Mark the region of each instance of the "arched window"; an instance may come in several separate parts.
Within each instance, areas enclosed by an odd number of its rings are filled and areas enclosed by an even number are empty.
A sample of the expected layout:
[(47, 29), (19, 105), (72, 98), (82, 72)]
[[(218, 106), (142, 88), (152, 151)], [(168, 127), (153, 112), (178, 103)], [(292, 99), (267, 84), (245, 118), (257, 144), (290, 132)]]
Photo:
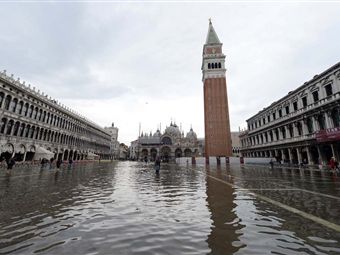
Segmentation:
[(42, 109), (39, 109), (37, 117), (38, 120), (41, 121), (42, 115)]
[(19, 136), (22, 137), (23, 137), (25, 129), (25, 125), (23, 122), (20, 127)]
[(23, 101), (20, 101), (17, 107), (17, 112), (18, 114), (22, 114), (23, 106), (24, 105)]
[(23, 109), (22, 114), (24, 115), (22, 116), (27, 116), (29, 105), (28, 103), (25, 103)]
[(7, 126), (7, 128), (6, 135), (10, 135), (12, 131), (12, 129), (14, 122), (15, 121), (12, 120), (8, 121)]
[(221, 63), (218, 63), (218, 68), (221, 68)]
[(212, 64), (208, 63), (208, 69), (211, 69), (211, 65)]
[(10, 107), (10, 111), (15, 112), (16, 110), (17, 105), (18, 103), (18, 99), (16, 98), (14, 98), (12, 102)]
[(164, 137), (162, 140), (162, 144), (167, 145), (171, 145), (172, 143), (171, 138), (167, 137)]
[(43, 136), (43, 140), (46, 141), (47, 137), (47, 130), (45, 129)]
[(216, 63), (214, 63), (214, 67), (217, 69), (218, 68), (218, 64)]
[(339, 127), (340, 125), (339, 113), (339, 109), (335, 108), (334, 108), (331, 113), (331, 117), (333, 124), (334, 127)]
[(38, 111), (38, 107), (35, 107), (35, 108), (33, 112), (32, 118), (36, 120), (37, 119)]
[(35, 126), (32, 126), (30, 129), (28, 137), (33, 139), (35, 128)]
[(30, 133), (31, 126), (29, 125), (27, 125), (25, 132), (25, 133), (24, 137), (28, 138)]
[(283, 126), (281, 129), (283, 139), (286, 139), (286, 130)]
[(278, 129), (275, 129), (275, 132), (276, 140), (279, 140), (279, 133)]
[(50, 113), (47, 113), (47, 117), (46, 122), (48, 124), (50, 120)]
[(11, 99), (11, 96), (7, 95), (5, 101), (5, 108), (4, 106), (5, 110), (9, 110), (10, 105), (12, 97)]
[(311, 118), (308, 118), (307, 121), (307, 125), (308, 131), (309, 133), (313, 133), (314, 129), (313, 126), (313, 122)]
[(4, 93), (2, 92), (0, 92), (0, 108), (2, 108), (2, 104), (4, 100)]
[(37, 139), (39, 138), (40, 130), (40, 129), (38, 126), (36, 129), (36, 134), (34, 138)]
[(291, 138), (292, 136), (293, 138), (293, 126), (290, 124), (288, 127), (289, 133)]
[(44, 129), (42, 128), (40, 129), (39, 140), (42, 140), (44, 132)]
[(27, 114), (28, 115), (26, 116), (31, 118), (33, 113), (33, 107), (34, 109), (33, 105), (29, 106), (28, 107)]
[(320, 130), (324, 130), (325, 128), (325, 118), (324, 114), (319, 114), (321, 115), (318, 115), (317, 119), (319, 124)]
[(0, 133), (3, 134), (5, 130), (7, 122), (7, 119), (6, 118), (2, 118), (0, 126)]
[(20, 125), (20, 123), (18, 120), (15, 124), (13, 134), (13, 136), (17, 136), (18, 134), (19, 129)]
[(41, 119), (42, 119), (42, 122), (45, 122), (46, 116), (46, 111), (43, 111)]

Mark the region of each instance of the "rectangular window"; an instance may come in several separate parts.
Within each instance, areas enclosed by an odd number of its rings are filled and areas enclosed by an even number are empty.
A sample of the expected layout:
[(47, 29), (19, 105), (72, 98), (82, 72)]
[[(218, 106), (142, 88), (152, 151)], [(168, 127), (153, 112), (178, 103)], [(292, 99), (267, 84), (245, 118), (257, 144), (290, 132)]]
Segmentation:
[(262, 119), (263, 123), (264, 125), (265, 123), (265, 118)]
[(277, 119), (276, 118), (276, 116), (275, 112), (271, 115), (273, 116), (273, 120)]
[(332, 87), (332, 85), (330, 84), (326, 86), (325, 85), (325, 89), (326, 95), (327, 97), (333, 94)]
[(318, 91), (315, 91), (312, 93), (314, 102), (317, 102), (319, 100), (319, 96)]
[(270, 115), (267, 116), (267, 121), (270, 122)]
[(297, 102), (294, 102), (293, 105), (294, 111), (297, 111), (298, 109)]
[(279, 116), (281, 119), (282, 115), (282, 110), (281, 109), (277, 112), (279, 112)]
[(286, 115), (289, 114), (289, 106), (287, 106), (285, 107)]
[(302, 102), (304, 108), (305, 107), (307, 106), (307, 97), (306, 96), (302, 98)]

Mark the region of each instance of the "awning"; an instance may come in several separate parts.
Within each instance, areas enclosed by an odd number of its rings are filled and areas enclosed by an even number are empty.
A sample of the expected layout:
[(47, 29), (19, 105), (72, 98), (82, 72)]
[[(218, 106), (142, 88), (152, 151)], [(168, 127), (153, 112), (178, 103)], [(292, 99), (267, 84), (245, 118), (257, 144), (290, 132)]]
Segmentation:
[(49, 159), (54, 157), (54, 153), (42, 147), (38, 147), (37, 145), (35, 152), (33, 160), (39, 160), (44, 158)]
[(87, 155), (87, 159), (92, 160), (90, 159), (95, 159), (99, 158), (99, 155), (95, 154), (91, 152), (90, 151)]

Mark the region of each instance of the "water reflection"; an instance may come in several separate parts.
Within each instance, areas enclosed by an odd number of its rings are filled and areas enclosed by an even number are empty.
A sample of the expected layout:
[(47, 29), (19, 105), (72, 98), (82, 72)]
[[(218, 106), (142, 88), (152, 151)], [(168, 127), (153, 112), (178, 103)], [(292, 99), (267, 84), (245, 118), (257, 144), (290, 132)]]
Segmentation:
[(38, 169), (17, 169), (8, 176), (0, 172), (0, 253), (29, 254), (40, 252), (46, 254), (269, 254), (340, 254), (339, 233), (331, 230), (256, 197), (255, 193), (304, 210), (318, 216), (339, 223), (339, 199), (306, 192), (303, 188), (336, 196), (340, 189), (327, 177), (284, 169), (271, 171), (267, 168), (227, 167), (197, 167), (169, 165), (163, 164), (159, 174), (155, 173), (152, 165), (133, 162), (120, 162), (116, 164), (105, 163), (74, 166), (73, 169), (63, 169), (58, 172)]
[(234, 194), (235, 190), (231, 186), (219, 183), (215, 180), (209, 177), (209, 175), (213, 175), (218, 178), (222, 178), (222, 169), (218, 166), (212, 170), (207, 165), (206, 170), (208, 175), (206, 178), (206, 191), (207, 197), (206, 199), (208, 208), (211, 213), (211, 219), (212, 221), (211, 230), (207, 240), (209, 247), (211, 250), (210, 254), (233, 254), (239, 250), (240, 246), (239, 242), (240, 230), (243, 227), (239, 224), (239, 220), (235, 212), (236, 205), (234, 202), (235, 196)]
[[(109, 197), (113, 191), (111, 183), (107, 183), (108, 175), (112, 175), (115, 171), (102, 171), (100, 174), (101, 178), (97, 184), (92, 181), (98, 177), (98, 171), (90, 166), (79, 166), (76, 173), (70, 172), (67, 170), (55, 171), (36, 169), (32, 172), (13, 171), (10, 176), (0, 176), (3, 181), (0, 187), (0, 204), (1, 208), (0, 215), (0, 252), (8, 253), (12, 252), (17, 253), (29, 253), (29, 247), (34, 246), (35, 243), (39, 243), (38, 247), (43, 246), (49, 236), (53, 236), (74, 226), (77, 215), (74, 210), (76, 206), (82, 205), (82, 210), (86, 209), (86, 203), (93, 197), (95, 200), (96, 194), (100, 194), (99, 202), (105, 200), (105, 196)], [(91, 196), (85, 195), (90, 189), (91, 191)]]

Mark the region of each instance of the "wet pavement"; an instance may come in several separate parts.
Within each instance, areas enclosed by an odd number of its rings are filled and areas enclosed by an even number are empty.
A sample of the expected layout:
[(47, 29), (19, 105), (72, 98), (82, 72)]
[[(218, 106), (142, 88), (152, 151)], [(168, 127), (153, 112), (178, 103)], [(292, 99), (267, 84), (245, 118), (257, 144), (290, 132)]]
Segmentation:
[(284, 168), (271, 169), (263, 166), (242, 166), (236, 165), (219, 167), (162, 165), (160, 174), (155, 173), (151, 164), (132, 162), (114, 162), (112, 163), (92, 163), (75, 165), (72, 169), (65, 168), (59, 171), (35, 168), (14, 168), (9, 176), (4, 169), (0, 169), (0, 254), (252, 254), (340, 254), (340, 179), (325, 172)]

